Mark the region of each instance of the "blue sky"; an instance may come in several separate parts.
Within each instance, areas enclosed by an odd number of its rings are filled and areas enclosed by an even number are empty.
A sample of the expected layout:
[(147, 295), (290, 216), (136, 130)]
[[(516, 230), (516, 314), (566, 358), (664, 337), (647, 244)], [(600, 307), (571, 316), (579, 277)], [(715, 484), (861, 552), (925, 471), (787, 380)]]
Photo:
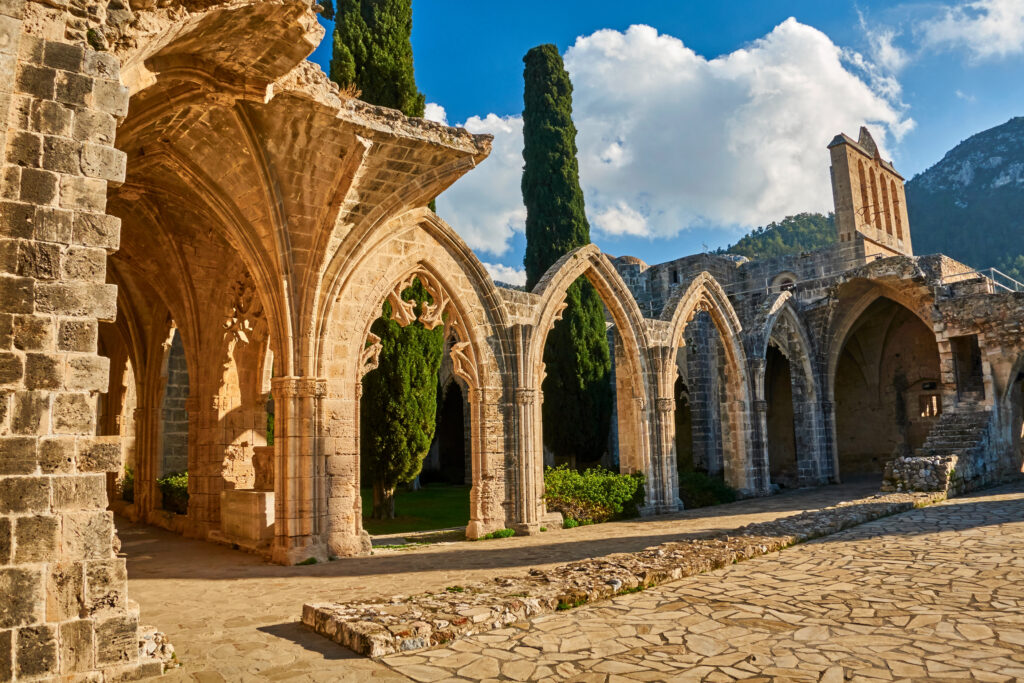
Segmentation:
[[(427, 116), (496, 136), (493, 156), (438, 199), (438, 210), (503, 280), (516, 280), (524, 246), (518, 176), (521, 166), (522, 55), (532, 46), (550, 41), (562, 52), (575, 87), (574, 115), (579, 133), (581, 174), (595, 243), (610, 253), (635, 255), (654, 263), (730, 243), (750, 228), (801, 210), (827, 210), (831, 205), (826, 144), (840, 129), (852, 135), (866, 122), (905, 178), (924, 170), (962, 139), (1024, 112), (1024, 0), (987, 0), (920, 3), (817, 1), (702, 2), (523, 0), (514, 4), (444, 0), (415, 0), (412, 38), (418, 86), (432, 105)], [(331, 53), (329, 36), (311, 58), (326, 68)]]

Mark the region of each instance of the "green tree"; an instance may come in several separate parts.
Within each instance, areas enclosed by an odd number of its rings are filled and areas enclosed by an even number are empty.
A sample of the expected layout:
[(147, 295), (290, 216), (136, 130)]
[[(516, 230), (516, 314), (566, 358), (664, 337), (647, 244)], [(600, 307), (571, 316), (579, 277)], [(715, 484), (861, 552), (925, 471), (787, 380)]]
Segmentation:
[(337, 4), (332, 58), (330, 64), (330, 77), (342, 87), (354, 87), (361, 91), (360, 98), (369, 103), (399, 110), (408, 116), (422, 117), (425, 110), (425, 98), (416, 86), (411, 42), (412, 16), (411, 0), (339, 0)]
[[(527, 210), (525, 263), (528, 290), (533, 288), (547, 269), (564, 254), (590, 242), (589, 224), (585, 215), (583, 194), (579, 182), (575, 126), (572, 120), (572, 85), (556, 47), (549, 44), (533, 48), (524, 56), (524, 169), (521, 188)], [(611, 414), (610, 360), (602, 301), (592, 286), (583, 279), (570, 285), (566, 295), (567, 309), (549, 334), (544, 355), (547, 373), (543, 386), (544, 397), (543, 411), (545, 444), (557, 455), (585, 462), (600, 458), (606, 448)]]
[[(389, 301), (382, 306), (382, 316), (372, 323), (371, 331), (380, 337), (381, 350), (378, 367), (364, 376), (360, 420), (361, 458), (362, 478), (373, 482), (373, 519), (393, 519), (395, 515), (394, 501), (395, 489), (399, 484), (411, 482), (419, 473), (432, 441), (436, 423), (436, 390), (443, 346), (443, 326), (428, 331), (417, 321), (403, 328), (391, 318), (392, 311)], [(402, 293), (403, 300), (416, 302), (417, 317), (423, 302), (434, 303), (418, 279)]]
[[(390, 308), (385, 304), (384, 315), (373, 323), (372, 330), (381, 337), (383, 347), (378, 368), (364, 378), (361, 418), (361, 467), (363, 480), (372, 482), (374, 493), (373, 518), (394, 518), (394, 494), (396, 486), (413, 480), (419, 472), (435, 431), (437, 376), (444, 343), (442, 330), (426, 330), (418, 322), (402, 329), (390, 317)], [(330, 77), (344, 88), (355, 88), (365, 102), (399, 110), (407, 116), (424, 116), (425, 98), (416, 87), (410, 38), (412, 23), (411, 0), (338, 0), (336, 6), (324, 6), (336, 16)], [(419, 281), (402, 294), (421, 302), (428, 296)]]
[(801, 213), (753, 230), (733, 245), (718, 252), (741, 255), (753, 259), (761, 259), (787, 255), (794, 255), (818, 249), (835, 243), (837, 238), (833, 214)]

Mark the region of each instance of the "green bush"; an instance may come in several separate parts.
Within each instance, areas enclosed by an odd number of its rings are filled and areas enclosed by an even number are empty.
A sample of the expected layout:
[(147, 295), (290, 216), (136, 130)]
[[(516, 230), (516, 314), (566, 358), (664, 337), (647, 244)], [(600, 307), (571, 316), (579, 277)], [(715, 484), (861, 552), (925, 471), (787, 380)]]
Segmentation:
[(156, 482), (162, 494), (163, 506), (165, 510), (179, 514), (187, 514), (188, 508), (188, 472), (178, 472), (167, 475)]
[(132, 467), (125, 467), (124, 475), (120, 483), (121, 499), (127, 502), (134, 502), (134, 473)]
[(736, 490), (728, 486), (722, 479), (697, 471), (679, 472), (679, 480), (680, 496), (686, 509), (702, 507), (734, 502), (737, 498)]
[(481, 537), (482, 540), (505, 538), (511, 537), (515, 535), (515, 530), (508, 528), (502, 528), (487, 534)]
[(565, 520), (564, 528), (571, 528), (578, 524), (570, 524), (570, 520), (579, 524), (598, 523), (610, 520), (637, 516), (644, 501), (644, 478), (642, 474), (623, 475), (598, 467), (579, 472), (564, 465), (545, 469), (545, 499), (549, 510), (561, 512)]

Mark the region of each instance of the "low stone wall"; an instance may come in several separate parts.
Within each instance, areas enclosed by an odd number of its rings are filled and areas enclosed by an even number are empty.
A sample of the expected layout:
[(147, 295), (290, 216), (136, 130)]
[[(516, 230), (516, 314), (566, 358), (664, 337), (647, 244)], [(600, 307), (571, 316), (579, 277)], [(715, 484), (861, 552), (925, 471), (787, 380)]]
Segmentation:
[(547, 571), (531, 570), (527, 576), (496, 577), (493, 581), (448, 587), (445, 591), (370, 602), (304, 604), (302, 620), (308, 627), (359, 654), (376, 657), (434, 647), (466, 635), (483, 632), (543, 614), (639, 590), (719, 568), (876, 519), (943, 500), (943, 493), (891, 493), (839, 504), (835, 506), (736, 529), (731, 534), (663, 544), (635, 553), (624, 553), (566, 564)]
[(882, 490), (888, 492), (916, 491), (945, 492), (950, 491), (950, 483), (959, 460), (958, 455), (936, 455), (932, 456), (900, 456), (886, 463), (883, 478)]

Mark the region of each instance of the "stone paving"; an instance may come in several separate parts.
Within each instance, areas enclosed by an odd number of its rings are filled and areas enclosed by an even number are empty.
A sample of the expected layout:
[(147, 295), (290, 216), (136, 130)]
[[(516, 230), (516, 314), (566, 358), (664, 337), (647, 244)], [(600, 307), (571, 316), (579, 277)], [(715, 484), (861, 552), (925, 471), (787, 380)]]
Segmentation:
[(748, 524), (766, 521), (860, 497), (878, 489), (877, 479), (793, 492), (643, 520), (625, 521), (491, 541), (449, 543), (412, 549), (376, 551), (372, 557), (350, 558), (320, 565), (293, 567), (268, 565), (255, 556), (118, 519), (122, 550), (128, 555), (129, 597), (140, 603), (143, 623), (157, 625), (173, 643), (183, 666), (167, 675), (168, 680), (232, 681), (241, 680), (407, 680), (403, 676), (374, 661), (358, 657), (299, 624), (302, 606), (306, 602), (343, 596), (359, 599), (445, 588), (466, 581), (535, 568), (547, 568), (577, 560), (620, 552), (636, 551), (663, 542), (733, 529)]
[(392, 669), (418, 681), (457, 680), (625, 681), (746, 680), (880, 681), (951, 680), (1011, 681), (1024, 679), (1024, 489), (1024, 484), (1017, 484), (879, 520), (833, 536), (679, 582), (455, 641), (450, 647), (382, 659)]

